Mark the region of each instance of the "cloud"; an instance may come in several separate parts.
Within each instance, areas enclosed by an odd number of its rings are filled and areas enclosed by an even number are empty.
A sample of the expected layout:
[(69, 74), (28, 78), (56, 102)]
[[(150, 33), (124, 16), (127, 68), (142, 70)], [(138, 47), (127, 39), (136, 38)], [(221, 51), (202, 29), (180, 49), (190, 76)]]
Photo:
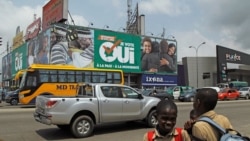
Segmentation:
[[(204, 1), (199, 1), (204, 14), (203, 17), (205, 17), (203, 22), (201, 24), (206, 27), (208, 31), (215, 33), (213, 34), (218, 34), (224, 40), (231, 42), (232, 44), (237, 44), (237, 46), (243, 49), (245, 49), (250, 48), (250, 42), (249, 38), (250, 34), (250, 27), (249, 29), (250, 21), (250, 17), (249, 12), (250, 2), (249, 0), (235, 1), (222, 0), (218, 1), (214, 0), (202, 0)], [(230, 48), (234, 48), (234, 46), (228, 46)], [(228, 43), (224, 43), (226, 44), (228, 45)]]
[(24, 31), (24, 35), (27, 27), (34, 19), (34, 14), (36, 13), (38, 18), (39, 17), (42, 15), (42, 6), (30, 7), (26, 6), (16, 7), (13, 3), (12, 1), (0, 1), (1, 8), (0, 17), (1, 21), (0, 23), (0, 27), (1, 35), (3, 39), (3, 44), (0, 50), (2, 54), (2, 52), (6, 52), (6, 46), (8, 41), (10, 46), (12, 45), (12, 40), (16, 33), (16, 29), (19, 25), (20, 27), (20, 31)]
[(178, 61), (182, 60), (183, 57), (188, 57), (192, 56), (195, 57), (196, 55), (196, 50), (193, 49), (195, 48), (189, 48), (189, 46), (193, 46), (197, 48), (202, 42), (206, 42), (206, 43), (200, 46), (198, 50), (198, 56), (211, 56), (215, 57), (216, 55), (216, 44), (214, 41), (207, 38), (199, 31), (197, 30), (189, 30), (191, 31), (181, 32), (176, 32), (175, 37), (177, 39), (178, 55)]
[[(89, 26), (90, 23), (83, 17), (79, 15), (72, 15), (73, 20), (75, 25), (82, 26)], [(71, 20), (69, 15), (68, 18), (68, 20), (71, 25), (73, 25), (72, 18)]]
[(158, 13), (165, 14), (171, 16), (181, 15), (182, 14), (186, 14), (190, 12), (190, 9), (186, 3), (185, 5), (186, 1), (184, 0), (177, 1), (167, 0), (149, 0), (145, 1), (141, 1), (140, 4), (140, 10), (146, 14), (148, 13), (153, 14), (160, 14)]

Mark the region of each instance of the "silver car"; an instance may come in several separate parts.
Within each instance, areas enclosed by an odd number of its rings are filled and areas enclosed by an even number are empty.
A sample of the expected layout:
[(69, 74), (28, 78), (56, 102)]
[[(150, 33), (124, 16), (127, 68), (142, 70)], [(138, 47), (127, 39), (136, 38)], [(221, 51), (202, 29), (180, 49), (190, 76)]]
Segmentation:
[(240, 94), (240, 98), (242, 98), (249, 99), (250, 97), (250, 87), (243, 87), (239, 89)]

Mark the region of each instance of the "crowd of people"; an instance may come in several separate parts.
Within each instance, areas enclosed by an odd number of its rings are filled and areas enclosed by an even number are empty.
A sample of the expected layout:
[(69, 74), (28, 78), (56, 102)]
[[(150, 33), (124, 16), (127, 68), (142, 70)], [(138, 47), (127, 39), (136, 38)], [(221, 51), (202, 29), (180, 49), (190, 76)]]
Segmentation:
[(168, 43), (166, 39), (162, 39), (160, 42), (154, 41), (152, 41), (149, 37), (145, 37), (142, 41), (143, 51), (142, 50), (141, 61), (141, 67), (142, 71), (151, 72), (161, 72), (172, 73), (176, 72), (177, 68), (176, 46), (174, 43)]
[[(161, 100), (158, 104), (156, 108), (156, 116), (158, 123), (153, 131), (149, 131), (144, 134), (143, 141), (219, 141), (222, 135), (220, 131), (213, 127), (212, 125), (205, 121), (199, 120), (203, 117), (207, 117), (216, 123), (224, 129), (230, 129), (232, 134), (236, 134), (236, 133), (228, 118), (223, 115), (219, 114), (215, 112), (215, 108), (217, 104), (218, 99), (218, 95), (215, 89), (209, 88), (201, 88), (197, 93), (194, 100), (193, 104), (193, 108), (190, 112), (190, 119), (185, 123), (183, 127), (179, 128), (175, 127), (178, 114), (178, 109), (176, 104), (171, 100)], [(244, 140), (248, 141), (250, 140), (248, 137), (244, 137)]]

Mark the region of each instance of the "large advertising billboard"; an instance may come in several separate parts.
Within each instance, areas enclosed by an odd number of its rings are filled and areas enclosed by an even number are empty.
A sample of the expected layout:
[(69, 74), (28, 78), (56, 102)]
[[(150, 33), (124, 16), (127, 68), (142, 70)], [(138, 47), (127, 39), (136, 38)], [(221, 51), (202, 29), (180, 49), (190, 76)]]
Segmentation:
[(20, 70), (28, 68), (27, 67), (27, 45), (26, 43), (17, 48), (12, 51), (11, 70), (12, 77), (14, 77), (16, 73)]
[(130, 34), (120, 33), (102, 30), (95, 30), (95, 50), (94, 52), (95, 56), (94, 67), (97, 68), (119, 69), (121, 69), (125, 72), (139, 72), (141, 71), (140, 60), (140, 48), (140, 38), (141, 37)]
[(162, 74), (177, 75), (177, 64), (176, 41), (163, 39), (164, 38), (151, 37), (147, 37), (119, 32), (116, 32), (108, 30), (95, 29), (86, 27), (63, 25), (65, 24), (57, 24), (39, 34), (40, 35), (28, 42), (28, 66), (34, 63), (45, 64), (70, 64), (78, 67), (112, 69), (120, 69), (128, 73)]

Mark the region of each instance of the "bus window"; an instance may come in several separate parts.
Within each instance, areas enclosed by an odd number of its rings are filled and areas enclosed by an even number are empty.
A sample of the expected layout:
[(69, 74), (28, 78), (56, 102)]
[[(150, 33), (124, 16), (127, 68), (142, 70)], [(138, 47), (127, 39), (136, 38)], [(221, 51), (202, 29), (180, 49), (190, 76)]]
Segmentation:
[(50, 72), (50, 76), (51, 82), (57, 82), (57, 71), (55, 70), (51, 70)]
[(58, 78), (59, 82), (67, 82), (67, 78), (66, 77), (67, 71), (59, 70), (58, 73)]
[(78, 71), (77, 70), (75, 74), (76, 76), (76, 82), (84, 82), (83, 79), (83, 77), (82, 72)]
[(75, 72), (73, 71), (68, 71), (67, 74), (67, 79), (68, 81), (66, 82), (75, 82)]
[(86, 83), (90, 83), (92, 80), (91, 76), (91, 72), (86, 71), (83, 72), (84, 74), (83, 73), (84, 77), (84, 82)]
[(49, 71), (47, 70), (40, 70), (39, 73), (40, 77), (40, 81), (43, 82), (48, 82), (49, 80)]

